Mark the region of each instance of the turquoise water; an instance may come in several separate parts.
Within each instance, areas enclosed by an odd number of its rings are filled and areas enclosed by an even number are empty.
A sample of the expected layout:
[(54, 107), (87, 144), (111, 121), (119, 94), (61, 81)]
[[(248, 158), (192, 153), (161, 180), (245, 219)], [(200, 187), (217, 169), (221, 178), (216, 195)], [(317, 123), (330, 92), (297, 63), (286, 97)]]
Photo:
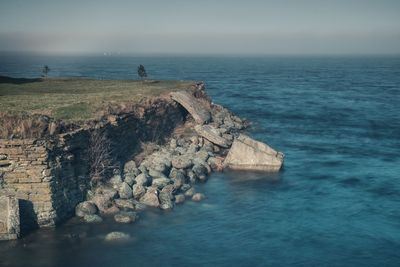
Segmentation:
[[(58, 228), (38, 231), (17, 242), (0, 243), (0, 266), (400, 266), (400, 57), (272, 57), (252, 58), (229, 57), (77, 57), (0, 55), (0, 75), (35, 77), (39, 75), (41, 65), (48, 64), (52, 70), (49, 76), (81, 76), (118, 79), (136, 78), (136, 66), (143, 63), (152, 79), (192, 79), (205, 81), (209, 93), (214, 100), (253, 122), (250, 133), (253, 137), (266, 142), (286, 154), (284, 171), (274, 175), (239, 172), (213, 174), (207, 183), (198, 186), (198, 190), (206, 193), (207, 199), (200, 203), (187, 202), (170, 212), (152, 211), (143, 213), (139, 222), (133, 225), (115, 225), (109, 220), (99, 225), (83, 225), (73, 220)], [(134, 237), (128, 243), (111, 245), (103, 242), (102, 237), (113, 229), (128, 232)]]

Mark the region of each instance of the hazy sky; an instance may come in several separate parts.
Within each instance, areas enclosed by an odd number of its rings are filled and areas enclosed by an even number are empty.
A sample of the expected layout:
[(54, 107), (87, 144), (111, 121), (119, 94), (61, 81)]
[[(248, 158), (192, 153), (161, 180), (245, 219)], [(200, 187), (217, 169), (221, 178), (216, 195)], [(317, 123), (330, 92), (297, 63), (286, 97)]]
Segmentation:
[(400, 54), (400, 0), (228, 0), (144, 0), (140, 1), (108, 0), (70, 0), (66, 1), (50, 0), (0, 0), (0, 51), (64, 52), (68, 53), (85, 52), (155, 53), (258, 54)]

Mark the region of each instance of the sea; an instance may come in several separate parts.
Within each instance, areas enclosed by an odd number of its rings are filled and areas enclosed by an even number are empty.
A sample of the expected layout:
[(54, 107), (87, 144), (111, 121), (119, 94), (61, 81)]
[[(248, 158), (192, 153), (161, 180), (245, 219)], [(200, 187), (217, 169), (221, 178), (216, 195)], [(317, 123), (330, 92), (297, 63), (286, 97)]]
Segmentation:
[[(67, 267), (114, 266), (227, 266), (400, 266), (400, 56), (231, 56), (169, 55), (53, 55), (2, 53), (0, 57), (0, 75), (19, 77), (40, 77), (42, 65), (50, 66), (49, 77), (86, 77), (100, 79), (137, 79), (137, 66), (143, 63), (151, 80), (193, 80), (204, 81), (208, 93), (215, 103), (220, 104), (253, 123), (246, 133), (256, 139), (265, 142), (285, 154), (284, 168), (278, 173), (225, 172), (212, 174), (207, 183), (197, 185), (196, 189), (207, 196), (200, 204), (189, 201), (171, 211), (149, 211), (141, 213), (139, 222), (129, 225), (115, 224), (110, 217), (98, 225), (82, 224), (79, 220), (73, 219), (53, 229), (40, 229), (17, 241), (0, 242), (0, 266), (58, 266)], [(126, 242), (110, 243), (103, 241), (105, 235), (112, 231), (121, 231), (131, 234), (131, 239)]]

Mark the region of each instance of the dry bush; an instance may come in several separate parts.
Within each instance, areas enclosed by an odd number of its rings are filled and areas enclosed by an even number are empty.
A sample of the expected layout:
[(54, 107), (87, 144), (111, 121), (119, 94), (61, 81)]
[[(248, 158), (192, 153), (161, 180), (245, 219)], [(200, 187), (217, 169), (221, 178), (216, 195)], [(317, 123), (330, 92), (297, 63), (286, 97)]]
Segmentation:
[(118, 167), (114, 163), (112, 155), (112, 145), (111, 141), (107, 136), (104, 130), (100, 129), (92, 131), (89, 142), (89, 147), (88, 154), (89, 152), (90, 172), (90, 177), (92, 182), (96, 183), (104, 180), (107, 175), (112, 169)]
[(47, 116), (39, 115), (32, 115), (22, 114), (16, 115), (5, 113), (0, 113), (0, 138), (38, 138), (43, 136), (47, 134), (49, 119)]

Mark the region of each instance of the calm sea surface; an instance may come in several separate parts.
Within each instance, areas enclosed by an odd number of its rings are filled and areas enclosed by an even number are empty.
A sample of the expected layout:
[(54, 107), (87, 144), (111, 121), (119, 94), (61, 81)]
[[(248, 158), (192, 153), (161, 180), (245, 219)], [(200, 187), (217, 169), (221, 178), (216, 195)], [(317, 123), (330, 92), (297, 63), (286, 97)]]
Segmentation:
[[(136, 79), (136, 68), (140, 63), (145, 66), (151, 79), (189, 79), (205, 81), (209, 93), (215, 102), (223, 105), (254, 123), (250, 135), (271, 145), (286, 154), (284, 171), (276, 175), (258, 175), (244, 172), (213, 174), (206, 184), (199, 185), (196, 189), (205, 193), (208, 199), (198, 204), (189, 201), (170, 212), (148, 212), (141, 214), (141, 221), (132, 225), (117, 225), (108, 220), (99, 225), (85, 225), (73, 220), (55, 229), (37, 231), (16, 242), (0, 243), (0, 266), (252, 266), (400, 266), (400, 57), (385, 57), (177, 57), (169, 56), (161, 57), (85, 56), (76, 57), (4, 55), (0, 56), (0, 74), (21, 77), (38, 77), (42, 65), (47, 64), (51, 69), (50, 76), (81, 76), (105, 79)], [(116, 230), (128, 232), (133, 238), (129, 242), (121, 244), (105, 244), (102, 239), (106, 233)]]

